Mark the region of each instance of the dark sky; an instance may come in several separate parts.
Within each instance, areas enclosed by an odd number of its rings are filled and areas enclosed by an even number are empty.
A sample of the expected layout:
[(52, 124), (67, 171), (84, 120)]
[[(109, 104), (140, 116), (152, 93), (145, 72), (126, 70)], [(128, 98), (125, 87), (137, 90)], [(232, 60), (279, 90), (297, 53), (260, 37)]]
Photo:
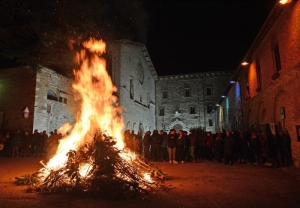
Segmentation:
[(236, 70), (239, 64), (242, 60), (269, 14), (278, 0), (199, 0), (197, 4), (196, 1), (183, 0), (171, 2), (166, 0), (162, 0), (155, 2), (148, 0), (147, 7), (150, 17), (150, 23), (147, 41), (146, 45), (158, 75), (163, 75), (204, 72), (211, 71), (232, 70)]

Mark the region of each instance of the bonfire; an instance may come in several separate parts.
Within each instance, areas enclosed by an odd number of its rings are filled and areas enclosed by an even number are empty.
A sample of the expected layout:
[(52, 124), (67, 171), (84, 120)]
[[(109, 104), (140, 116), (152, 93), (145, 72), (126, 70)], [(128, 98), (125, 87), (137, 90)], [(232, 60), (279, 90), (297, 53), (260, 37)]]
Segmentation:
[[(80, 66), (80, 70), (74, 70), (75, 80), (72, 86), (77, 100), (80, 100), (80, 110), (76, 117), (75, 125), (65, 124), (58, 130), (63, 133), (70, 132), (67, 137), (61, 140), (56, 153), (46, 164), (42, 163), (45, 166), (35, 174), (36, 178), (35, 183), (36, 190), (41, 193), (62, 192), (79, 192), (99, 194), (109, 197), (121, 197), (132, 196), (137, 194), (141, 195), (152, 189), (160, 187), (162, 182), (166, 177), (165, 173), (153, 165), (149, 163), (141, 156), (125, 148), (123, 135), (123, 121), (121, 115), (121, 108), (118, 104), (116, 94), (117, 89), (113, 84), (111, 79), (106, 70), (106, 61), (102, 56), (105, 52), (106, 44), (101, 40), (91, 39), (83, 43), (83, 49), (77, 53), (75, 60)], [(22, 184), (23, 179), (17, 178), (17, 183)]]

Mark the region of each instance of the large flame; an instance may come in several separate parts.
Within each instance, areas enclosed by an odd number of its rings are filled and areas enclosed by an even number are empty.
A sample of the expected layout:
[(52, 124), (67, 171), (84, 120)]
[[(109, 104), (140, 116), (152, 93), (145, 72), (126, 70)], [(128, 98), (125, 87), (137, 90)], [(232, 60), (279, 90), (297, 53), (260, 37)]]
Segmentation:
[[(85, 143), (91, 141), (96, 133), (100, 131), (105, 132), (118, 140), (116, 144), (118, 149), (124, 149), (123, 134), (122, 135), (123, 126), (123, 121), (121, 117), (121, 109), (118, 105), (117, 101), (117, 97), (113, 95), (117, 90), (106, 70), (106, 60), (100, 56), (105, 52), (106, 45), (102, 40), (98, 41), (91, 38), (90, 40), (83, 43), (84, 49), (77, 54), (75, 60), (77, 63), (81, 65), (80, 70), (74, 70), (75, 81), (72, 86), (75, 92), (76, 98), (80, 100), (80, 110), (78, 113), (74, 126), (67, 124), (63, 126), (58, 130), (61, 132), (71, 131), (70, 135), (60, 141), (56, 154), (46, 165), (46, 169), (56, 170), (63, 166), (67, 160), (67, 154), (69, 150), (76, 150)], [(83, 165), (81, 172), (87, 172), (88, 168)]]

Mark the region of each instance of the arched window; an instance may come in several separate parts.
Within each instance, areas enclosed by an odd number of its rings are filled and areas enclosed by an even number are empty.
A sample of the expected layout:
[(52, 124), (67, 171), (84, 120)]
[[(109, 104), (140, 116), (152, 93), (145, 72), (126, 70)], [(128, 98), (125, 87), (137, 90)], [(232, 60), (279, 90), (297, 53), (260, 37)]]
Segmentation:
[(47, 99), (49, 100), (53, 100), (57, 101), (57, 97), (55, 93), (51, 90), (48, 90), (47, 95)]

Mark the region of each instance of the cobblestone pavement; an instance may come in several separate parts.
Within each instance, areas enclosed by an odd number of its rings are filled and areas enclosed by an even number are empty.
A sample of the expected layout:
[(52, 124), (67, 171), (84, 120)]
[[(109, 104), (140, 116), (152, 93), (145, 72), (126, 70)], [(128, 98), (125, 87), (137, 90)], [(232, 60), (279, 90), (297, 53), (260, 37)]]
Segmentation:
[(168, 190), (159, 190), (149, 193), (146, 200), (139, 199), (117, 200), (116, 201), (90, 197), (76, 196), (69, 194), (47, 194), (25, 193), (26, 187), (20, 187), (13, 184), (16, 176), (21, 176), (27, 173), (33, 173), (40, 169), (39, 158), (2, 158), (0, 160), (0, 207), (24, 208), (25, 207), (57, 207), (61, 208), (70, 207), (82, 207), (86, 208), (99, 207), (186, 207), (295, 207), (300, 207), (300, 171), (292, 167), (278, 168), (272, 168), (262, 165), (242, 164), (244, 165), (236, 164), (232, 166), (220, 164), (214, 161), (205, 161), (197, 163), (175, 164), (170, 164), (166, 162), (154, 163), (159, 167), (166, 171), (168, 175), (168, 180), (164, 183)]

